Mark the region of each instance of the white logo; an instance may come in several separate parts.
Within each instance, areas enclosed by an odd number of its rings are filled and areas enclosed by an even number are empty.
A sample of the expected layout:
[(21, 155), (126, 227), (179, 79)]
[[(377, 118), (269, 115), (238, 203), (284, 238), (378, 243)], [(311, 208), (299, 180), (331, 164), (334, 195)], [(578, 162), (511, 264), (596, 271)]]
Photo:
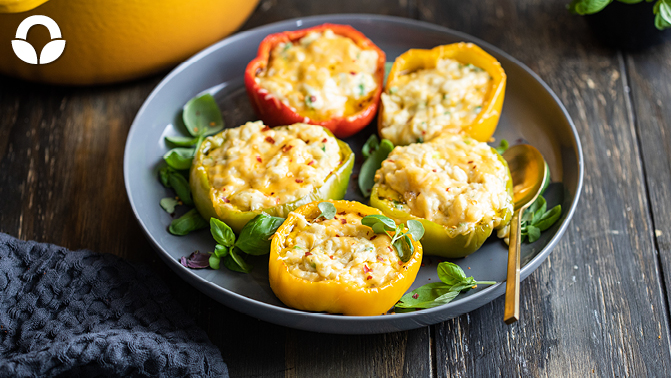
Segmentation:
[(38, 64), (38, 59), (37, 54), (33, 46), (26, 41), (28, 32), (30, 28), (36, 25), (42, 25), (48, 28), (52, 40), (46, 44), (40, 53), (39, 64), (45, 64), (53, 62), (60, 57), (64, 50), (66, 41), (61, 39), (61, 32), (59, 27), (53, 19), (43, 15), (33, 15), (23, 20), (17, 29), (16, 36), (17, 39), (12, 40), (12, 46), (14, 51), (18, 58), (27, 63), (32, 64)]

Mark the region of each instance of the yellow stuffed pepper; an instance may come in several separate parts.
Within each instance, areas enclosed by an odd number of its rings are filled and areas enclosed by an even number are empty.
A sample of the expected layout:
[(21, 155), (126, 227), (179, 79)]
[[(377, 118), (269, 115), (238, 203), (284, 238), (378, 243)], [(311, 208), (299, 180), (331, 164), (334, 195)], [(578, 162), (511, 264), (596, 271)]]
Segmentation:
[(272, 239), (269, 263), (269, 279), (271, 288), (278, 298), (289, 307), (310, 311), (322, 311), (347, 315), (368, 316), (385, 314), (397, 302), (413, 283), (420, 267), (422, 258), (422, 245), (411, 238), (413, 248), (403, 259), (392, 245), (390, 236), (386, 233), (375, 233), (371, 227), (362, 224), (362, 219), (369, 215), (381, 215), (380, 211), (357, 202), (343, 201), (327, 201), (335, 206), (335, 216), (331, 220), (324, 217), (317, 201), (296, 209), (278, 229)]
[(506, 161), (493, 149), (486, 144), (463, 135), (446, 133), (427, 143), (418, 143), (403, 147), (397, 146), (389, 155), (375, 175), (371, 198), (371, 205), (381, 210), (386, 216), (403, 221), (414, 218), (423, 224), (425, 232), (421, 241), (425, 254), (453, 258), (464, 257), (476, 251), (491, 234), (494, 229), (498, 230), (507, 226), (513, 213), (512, 182)]
[(354, 155), (347, 144), (335, 138), (330, 131), (320, 126), (300, 124), (270, 128), (259, 121), (249, 123), (237, 128), (227, 129), (217, 135), (206, 138), (200, 146), (193, 160), (190, 175), (190, 185), (196, 208), (205, 219), (217, 218), (228, 224), (237, 234), (251, 218), (261, 213), (284, 218), (297, 207), (321, 199), (342, 199), (345, 194), (354, 162)]
[(456, 43), (436, 47), (430, 50), (412, 49), (399, 56), (395, 61), (388, 76), (384, 92), (381, 98), (381, 109), (378, 120), (378, 127), (381, 137), (389, 140), (396, 145), (406, 145), (430, 140), (445, 131), (463, 132), (475, 139), (484, 142), (488, 141), (495, 131), (501, 112), (505, 93), (506, 75), (499, 62), (493, 57), (474, 44), (468, 43)]

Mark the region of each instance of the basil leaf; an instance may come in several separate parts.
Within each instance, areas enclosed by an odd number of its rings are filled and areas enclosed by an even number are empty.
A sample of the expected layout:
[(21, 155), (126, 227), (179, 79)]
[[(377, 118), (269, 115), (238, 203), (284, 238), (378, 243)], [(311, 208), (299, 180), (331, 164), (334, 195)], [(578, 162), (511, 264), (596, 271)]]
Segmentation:
[(195, 152), (195, 148), (189, 148), (177, 147), (167, 152), (163, 157), (167, 164), (173, 168), (179, 170), (185, 170), (190, 168)]
[(183, 121), (189, 133), (195, 137), (203, 135), (210, 135), (220, 131), (224, 128), (224, 124), (221, 112), (213, 96), (209, 94), (205, 94), (201, 96), (193, 98), (186, 103), (183, 108)]
[(547, 205), (545, 199), (541, 196), (537, 196), (539, 197), (535, 200), (535, 204), (538, 204), (537, 208), (534, 212), (534, 216), (532, 222), (533, 224), (541, 219), (541, 218), (546, 211)]
[(169, 197), (165, 197), (160, 200), (160, 205), (164, 210), (170, 214), (172, 214), (175, 212), (175, 208), (179, 203), (175, 198)]
[(454, 286), (468, 280), (463, 270), (457, 265), (453, 263), (449, 262), (442, 262), (438, 264), (437, 271), (438, 276), (441, 281), (450, 286)]
[(168, 179), (171, 173), (176, 173), (175, 169), (169, 166), (165, 166), (159, 169), (159, 178), (161, 182), (164, 187), (169, 188), (171, 187)]
[(495, 147), (496, 152), (501, 155), (509, 148), (509, 142), (505, 139), (501, 139), (503, 140), (500, 140), (499, 146)]
[(568, 5), (568, 9), (574, 14), (583, 15), (596, 13), (600, 11), (606, 7), (612, 0), (574, 0)]
[(540, 229), (534, 226), (530, 225), (527, 228), (527, 232), (528, 242), (532, 243), (533, 242), (539, 239), (540, 235)]
[(367, 140), (363, 147), (362, 148), (362, 153), (365, 158), (370, 156), (371, 152), (371, 151), (375, 151), (378, 147), (379, 146), (379, 142), (378, 137), (374, 134), (372, 134)]
[[(453, 298), (444, 297), (443, 296), (451, 292), (449, 286), (441, 282), (434, 282), (422, 286), (404, 295), (395, 306), (398, 308), (409, 308), (413, 309), (418, 308), (429, 308), (438, 306), (449, 302), (460, 292), (454, 292)], [(442, 301), (436, 301), (436, 299), (442, 297)]]
[(181, 136), (167, 136), (166, 135), (165, 140), (179, 147), (189, 147), (193, 146), (197, 143), (199, 139), (198, 137), (194, 138), (187, 137)]
[(229, 253), (224, 259), (224, 265), (229, 269), (233, 271), (244, 273), (248, 273), (252, 270), (253, 266), (245, 262), (243, 258), (238, 254), (239, 249), (234, 247), (234, 248), (230, 249)]
[(321, 212), (320, 217), (323, 217), (328, 220), (334, 218), (336, 214), (336, 209), (334, 205), (332, 203), (328, 202), (321, 202), (317, 205)]
[(361, 222), (363, 225), (371, 227), (377, 233), (383, 233), (376, 230), (374, 227), (376, 224), (379, 230), (382, 226), (384, 230), (391, 231), (396, 231), (396, 223), (391, 219), (383, 215), (373, 214), (362, 218)]
[(184, 176), (178, 172), (174, 172), (168, 175), (168, 179), (169, 185), (173, 188), (183, 204), (188, 205), (192, 205), (193, 201), (191, 196), (190, 187), (188, 182)]
[(215, 247), (214, 256), (215, 254), (218, 258), (222, 258), (228, 255), (229, 254), (229, 250), (233, 247), (229, 247), (219, 244), (218, 243)]
[(180, 262), (183, 266), (194, 269), (199, 269), (206, 268), (210, 265), (208, 261), (210, 254), (201, 253), (198, 251), (194, 251), (196, 252), (191, 253), (189, 257), (181, 257)]
[(211, 254), (208, 261), (210, 268), (217, 270), (220, 268), (220, 257), (216, 256), (215, 254)]
[(411, 219), (406, 222), (409, 231), (408, 232), (412, 235), (414, 240), (416, 241), (420, 241), (424, 235), (425, 230), (423, 224), (419, 221)]
[(179, 218), (172, 221), (169, 227), (169, 232), (175, 235), (181, 236), (186, 235), (191, 232), (205, 228), (208, 226), (208, 222), (203, 219), (200, 215), (196, 209), (192, 209)]
[(227, 224), (216, 218), (211, 218), (209, 224), (210, 222), (210, 227), (211, 233), (216, 242), (226, 247), (230, 247), (234, 245), (235, 239), (235, 235), (231, 228)]
[(559, 218), (562, 212), (561, 205), (557, 205), (548, 211), (543, 214), (539, 221), (532, 225), (540, 229), (540, 231), (544, 231), (551, 227)]
[(671, 11), (671, 0), (658, 0), (654, 5), (653, 9), (653, 13), (655, 14), (654, 24), (657, 29), (662, 30), (670, 27), (672, 22)]
[(358, 180), (359, 187), (363, 195), (366, 197), (370, 196), (371, 190), (374, 184), (374, 177), (376, 172), (381, 166), (382, 162), (386, 159), (390, 152), (394, 149), (394, 145), (387, 139), (383, 139), (377, 149), (366, 159), (361, 168)]
[(244, 252), (251, 255), (264, 255), (270, 253), (271, 243), (271, 239), (277, 229), (285, 220), (284, 218), (275, 217), (264, 214), (259, 214), (245, 225), (234, 245)]

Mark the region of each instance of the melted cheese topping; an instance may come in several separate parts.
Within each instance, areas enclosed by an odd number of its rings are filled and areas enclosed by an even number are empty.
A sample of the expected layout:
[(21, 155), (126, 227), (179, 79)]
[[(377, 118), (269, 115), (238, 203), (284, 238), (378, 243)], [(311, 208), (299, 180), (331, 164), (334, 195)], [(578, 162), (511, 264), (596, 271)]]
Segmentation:
[(402, 265), (396, 252), (390, 244), (391, 240), (389, 236), (382, 234), (375, 234), (371, 228), (361, 224), (362, 215), (353, 213), (340, 213), (330, 220), (309, 220), (296, 213), (298, 220), (285, 242), (284, 247), (279, 255), (294, 276), (313, 282), (330, 280), (353, 283), (361, 287), (379, 287), (393, 280), (406, 268)]
[(430, 140), (444, 130), (459, 131), (461, 126), (471, 124), (480, 112), (493, 78), (484, 70), (471, 64), (463, 64), (453, 59), (442, 59), (437, 62), (436, 68), (419, 70), (406, 75), (400, 75), (390, 86), (388, 93), (383, 93), (381, 98), (384, 106), (382, 136), (396, 144), (403, 145)]
[(214, 205), (244, 211), (254, 211), (292, 202), (304, 197), (323, 185), (327, 176), (340, 165), (342, 159), (339, 146), (336, 139), (328, 134), (323, 127), (303, 124), (269, 128), (260, 121), (248, 123), (240, 127), (226, 130), (209, 139), (213, 145), (202, 162), (206, 170), (211, 188), (211, 197)]
[(351, 115), (364, 108), (370, 102), (377, 85), (374, 75), (377, 69), (378, 53), (373, 50), (364, 50), (359, 47), (349, 38), (337, 35), (329, 29), (322, 32), (311, 32), (296, 43), (280, 43), (272, 49), (268, 67), (255, 78), (259, 85), (297, 113), (315, 120), (324, 120), (336, 117)]
[(477, 224), (488, 224), (492, 227), (498, 226), (502, 220), (503, 210), (507, 208), (512, 211), (512, 201), (507, 191), (508, 169), (499, 159), (499, 155), (486, 144), (457, 134), (443, 134), (428, 143), (414, 144), (404, 147), (396, 146), (376, 173), (375, 180), (379, 196), (394, 201), (400, 209), (404, 209), (414, 215), (454, 229), (460, 233), (465, 234), (473, 230)]

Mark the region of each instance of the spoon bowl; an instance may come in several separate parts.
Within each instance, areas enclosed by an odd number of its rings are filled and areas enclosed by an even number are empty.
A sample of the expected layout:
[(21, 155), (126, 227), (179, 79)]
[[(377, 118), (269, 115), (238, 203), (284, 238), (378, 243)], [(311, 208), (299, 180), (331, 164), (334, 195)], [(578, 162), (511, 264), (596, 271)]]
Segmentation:
[(519, 317), (520, 275), (520, 261), (521, 235), (520, 224), (523, 211), (533, 203), (543, 190), (549, 178), (548, 170), (542, 154), (534, 146), (522, 144), (510, 148), (502, 154), (508, 165), (512, 176), (513, 187), (514, 213), (510, 223), (509, 246), (505, 300), (505, 307), (504, 320), (508, 325), (517, 321)]

